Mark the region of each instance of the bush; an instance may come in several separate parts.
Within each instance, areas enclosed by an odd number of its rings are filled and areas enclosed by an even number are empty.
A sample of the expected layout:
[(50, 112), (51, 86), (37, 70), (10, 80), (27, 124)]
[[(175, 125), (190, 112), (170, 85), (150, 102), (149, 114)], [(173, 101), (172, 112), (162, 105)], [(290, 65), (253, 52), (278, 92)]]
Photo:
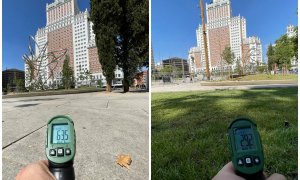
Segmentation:
[(265, 66), (259, 66), (258, 65), (257, 70), (259, 73), (264, 73), (267, 67)]
[(100, 88), (104, 87), (103, 86), (102, 80), (97, 80), (97, 84), (99, 87)]

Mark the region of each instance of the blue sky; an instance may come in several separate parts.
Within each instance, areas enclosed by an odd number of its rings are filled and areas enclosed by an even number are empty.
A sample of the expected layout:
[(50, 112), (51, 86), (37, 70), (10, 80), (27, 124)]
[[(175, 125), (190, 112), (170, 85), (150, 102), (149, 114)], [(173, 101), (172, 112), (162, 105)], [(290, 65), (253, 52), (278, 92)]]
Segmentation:
[[(196, 36), (195, 31), (200, 22), (199, 9), (199, 0), (152, 0), (152, 41), (154, 52), (154, 57), (156, 61), (166, 58), (175, 56), (185, 58), (187, 58), (187, 54), (190, 47), (196, 46)], [(23, 54), (28, 53), (28, 39), (29, 35), (35, 35), (37, 28), (46, 26), (46, 12), (45, 14), (46, 3), (50, 3), (55, 0), (30, 0), (20, 1), (4, 0), (2, 6), (2, 43), (3, 47), (2, 52), (3, 58), (2, 69), (11, 68), (24, 69), (24, 64), (22, 58)], [(232, 10), (234, 16), (240, 14), (246, 18), (247, 22), (247, 36), (256, 35), (260, 37), (263, 45), (263, 52), (265, 55), (267, 45), (274, 42), (281, 35), (285, 33), (287, 24), (292, 24), (297, 25), (297, 0), (288, 0), (288, 2), (279, 0), (232, 0)], [(89, 7), (89, 0), (78, 0), (79, 9), (82, 10)], [(212, 0), (204, 0), (204, 2), (209, 2)]]
[[(46, 3), (51, 3), (55, 0), (23, 0), (19, 1), (9, 0), (4, 0), (2, 3), (2, 42), (3, 47), (2, 52), (3, 58), (2, 65), (2, 70), (13, 68), (24, 70), (24, 62), (21, 57), (25, 54), (29, 54), (28, 53), (29, 34), (34, 36), (38, 28), (44, 27), (46, 24)], [(82, 11), (89, 7), (89, 0), (78, 0), (78, 5), (81, 11)]]
[[(179, 57), (187, 59), (188, 51), (191, 47), (196, 46), (196, 29), (201, 22), (200, 15), (199, 0), (152, 0), (151, 2), (152, 9), (151, 13), (152, 21), (151, 27), (152, 39), (152, 43), (155, 61), (158, 62), (165, 58), (174, 57)], [(297, 0), (290, 0), (286, 1), (278, 0), (231, 0), (232, 12), (234, 16), (240, 15), (246, 18), (247, 24), (247, 36), (258, 36), (261, 40), (263, 48), (263, 56), (265, 57), (267, 45), (273, 42), (286, 32), (286, 28), (288, 24), (298, 25), (297, 6), (298, 8)], [(203, 0), (208, 3), (213, 1), (212, 0)]]

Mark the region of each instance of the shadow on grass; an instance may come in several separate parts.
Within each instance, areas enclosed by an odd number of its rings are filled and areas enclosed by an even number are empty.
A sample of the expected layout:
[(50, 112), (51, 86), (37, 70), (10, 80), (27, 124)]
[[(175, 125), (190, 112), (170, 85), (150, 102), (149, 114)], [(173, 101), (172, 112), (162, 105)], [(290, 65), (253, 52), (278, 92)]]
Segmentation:
[[(297, 177), (297, 88), (278, 88), (274, 89), (232, 90), (226, 90), (172, 93), (156, 93), (152, 95), (152, 178), (157, 179), (211, 179), (230, 159), (230, 154), (228, 149), (227, 132), (227, 127), (232, 120), (238, 117), (247, 117), (254, 120), (257, 124), (261, 135), (265, 153), (265, 171), (269, 174), (277, 172), (283, 174), (292, 179)], [(290, 127), (285, 129), (284, 122), (286, 120), (290, 122)]]

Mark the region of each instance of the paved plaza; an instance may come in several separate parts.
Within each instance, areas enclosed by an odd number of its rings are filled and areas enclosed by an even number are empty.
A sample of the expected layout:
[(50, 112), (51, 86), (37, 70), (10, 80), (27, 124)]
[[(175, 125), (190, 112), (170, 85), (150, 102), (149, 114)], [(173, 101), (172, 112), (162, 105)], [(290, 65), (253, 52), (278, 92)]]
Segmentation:
[[(49, 119), (57, 115), (68, 115), (73, 119), (75, 126), (77, 146), (74, 164), (76, 179), (148, 179), (149, 173), (149, 93), (112, 93), (99, 92), (94, 93), (63, 95), (16, 98), (3, 99), (2, 110), (3, 110), (2, 127), (2, 176), (4, 180), (10, 180), (15, 178), (19, 170), (30, 163), (40, 160), (46, 159), (45, 150), (45, 143), (46, 125)], [(132, 158), (132, 163), (129, 170), (122, 168), (115, 163), (117, 154), (129, 154)]]

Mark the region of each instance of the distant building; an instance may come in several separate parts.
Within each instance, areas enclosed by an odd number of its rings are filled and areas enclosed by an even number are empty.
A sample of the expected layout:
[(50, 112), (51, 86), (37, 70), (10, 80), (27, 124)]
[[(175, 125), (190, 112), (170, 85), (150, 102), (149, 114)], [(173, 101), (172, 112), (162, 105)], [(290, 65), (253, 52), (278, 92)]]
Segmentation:
[(295, 26), (293, 25), (288, 25), (287, 28), (287, 32), (286, 33), (289, 38), (296, 36)]
[(137, 73), (135, 78), (137, 79), (137, 86), (142, 88), (143, 86), (144, 88), (148, 87), (148, 82), (149, 84), (148, 80), (149, 82), (148, 76), (148, 72), (147, 70), (142, 72)]
[(247, 38), (243, 40), (243, 50), (244, 58), (243, 56), (246, 66), (247, 64), (258, 65), (262, 65), (262, 47), (260, 39), (257, 37), (253, 36), (248, 38)]
[[(206, 5), (206, 32), (207, 36), (208, 56), (210, 71), (231, 68), (231, 69), (236, 67), (236, 64), (231, 65), (227, 65), (223, 64), (223, 61), (221, 56), (226, 46), (230, 47), (235, 56), (234, 62), (237, 62), (237, 60), (241, 60), (245, 55), (243, 53), (242, 48), (243, 41), (247, 39), (246, 26), (246, 18), (239, 16), (233, 16), (231, 6), (231, 0), (212, 0), (212, 2)], [(194, 57), (190, 54), (194, 54), (200, 53), (200, 62), (196, 59), (194, 68), (190, 68), (195, 72), (203, 71), (206, 69), (205, 62), (205, 57), (204, 44), (202, 27), (201, 23), (196, 31), (197, 43), (197, 49), (193, 48), (189, 51), (189, 59), (190, 65), (192, 60), (190, 57)]]
[(205, 63), (202, 61), (201, 60), (201, 51), (200, 47), (192, 47), (189, 51), (188, 59), (189, 63), (189, 72), (191, 73), (195, 73), (195, 74), (200, 72), (202, 68), (203, 69), (205, 67)]
[(189, 74), (189, 67), (186, 59), (175, 57), (171, 58), (163, 60), (162, 61), (163, 67), (170, 66), (176, 71), (177, 71), (178, 74)]
[(3, 71), (2, 72), (2, 88), (8, 88), (8, 84), (10, 89), (10, 90), (14, 91), (16, 88), (16, 84), (14, 80), (23, 80), (25, 79), (25, 75), (24, 71), (16, 69), (7, 69)]
[[(288, 37), (288, 38), (292, 38), (292, 37), (296, 36), (295, 26), (293, 25), (288, 25), (287, 27), (287, 31), (286, 33)], [(291, 60), (291, 69), (298, 69), (298, 61), (297, 57), (293, 57)]]
[[(46, 26), (38, 29), (34, 38), (36, 42), (35, 51), (35, 55), (37, 58), (41, 50), (37, 47), (44, 47), (48, 43), (45, 53), (49, 53), (53, 52), (57, 56), (62, 49), (67, 49), (67, 54), (70, 60), (69, 64), (73, 70), (76, 81), (79, 85), (85, 83), (81, 77), (85, 72), (90, 72), (94, 80), (102, 80), (105, 85), (106, 83), (106, 79), (102, 71), (101, 65), (99, 61), (98, 52), (95, 41), (95, 35), (93, 31), (93, 23), (89, 19), (89, 13), (87, 9), (82, 12), (79, 8), (76, 0), (52, 0), (51, 4), (46, 3), (45, 10)], [(47, 85), (50, 86), (53, 84), (62, 84), (62, 77), (63, 59), (57, 63), (52, 63), (53, 59), (44, 58), (40, 68), (39, 68), (43, 73), (42, 77), (35, 77), (40, 78), (44, 81), (47, 81)], [(120, 74), (120, 77), (123, 77), (123, 72), (120, 72), (120, 68), (116, 68), (115, 74)], [(26, 77), (26, 86), (28, 87), (30, 84)], [(28, 72), (28, 68), (25, 63), (25, 72)], [(119, 76), (113, 81), (119, 82)], [(29, 73), (25, 73), (27, 78)], [(50, 64), (50, 67), (45, 65)]]

